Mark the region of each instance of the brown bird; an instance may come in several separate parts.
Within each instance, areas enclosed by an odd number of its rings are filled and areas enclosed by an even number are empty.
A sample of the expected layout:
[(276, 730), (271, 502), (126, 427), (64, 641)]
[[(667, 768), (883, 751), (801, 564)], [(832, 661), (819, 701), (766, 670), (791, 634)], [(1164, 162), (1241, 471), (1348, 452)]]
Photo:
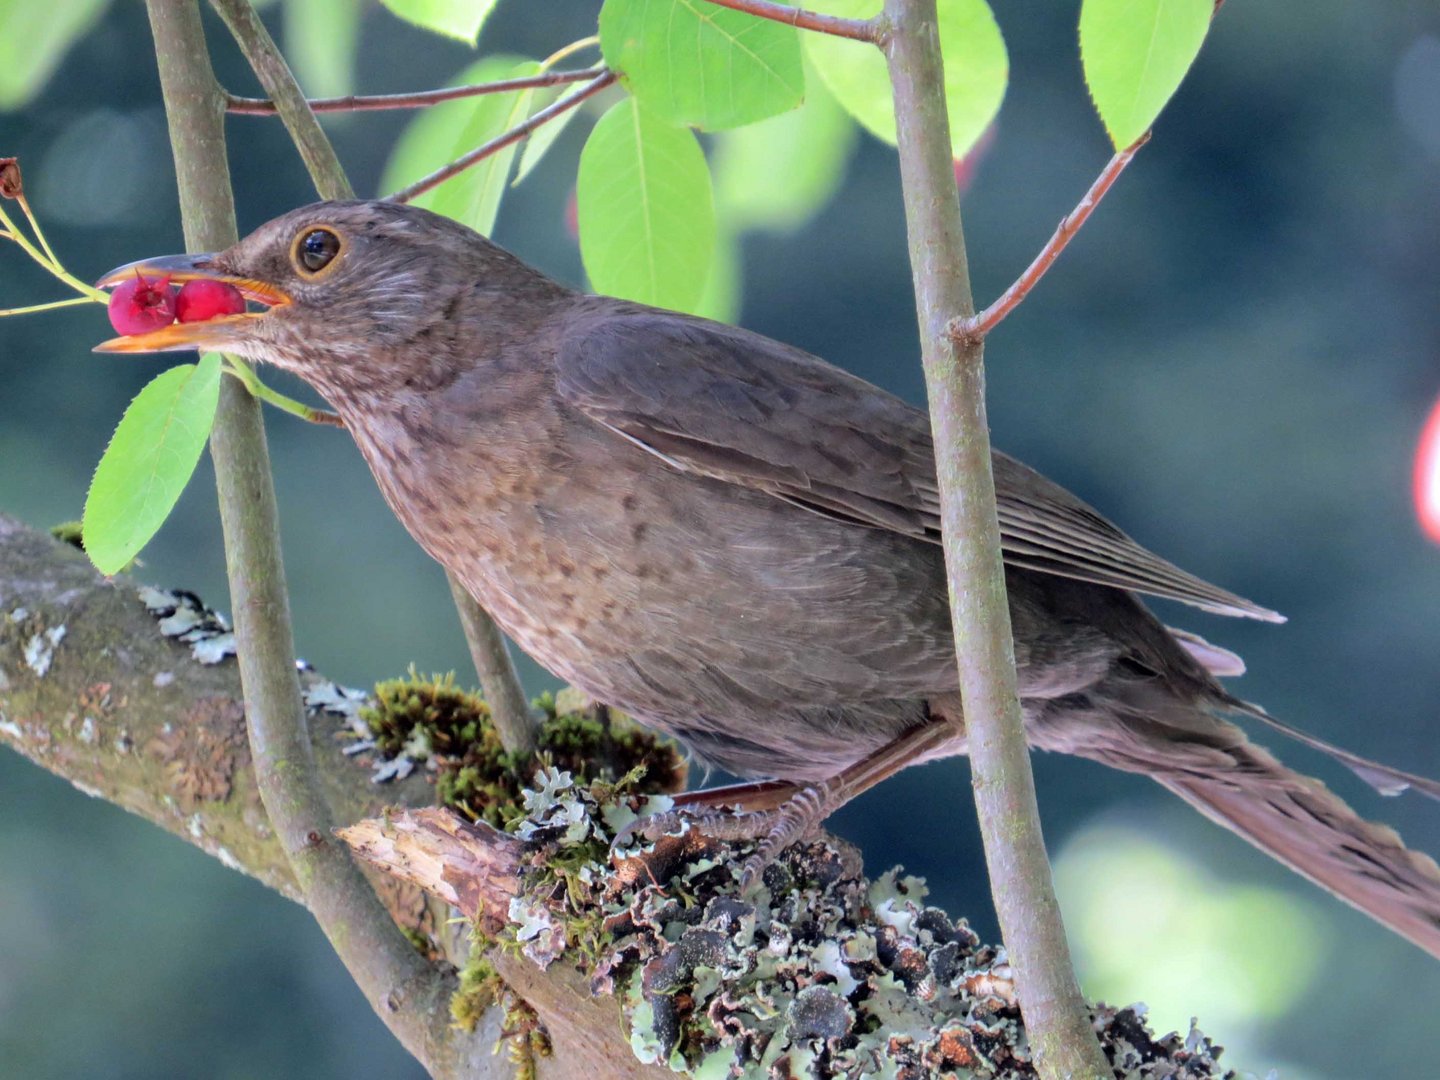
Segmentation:
[[(391, 202), (328, 202), (282, 215), (223, 253), (144, 260), (106, 275), (102, 287), (141, 271), (229, 282), (266, 309), (105, 342), (104, 352), (210, 348), (273, 364), (305, 378), (342, 416), (392, 509), (426, 550), (456, 575), (521, 646), (558, 676), (688, 744), (699, 756), (738, 775), (802, 782), (798, 796), (761, 822), (788, 838), (864, 786), (914, 760), (966, 752), (940, 537), (932, 442), (926, 413), (806, 353), (745, 330), (563, 287), (457, 222)], [(1134, 594), (1178, 600), (1214, 612), (1281, 622), (1279, 615), (1192, 576), (1143, 548), (1060, 486), (998, 452), (993, 460), (1022, 704), (1030, 743), (1151, 776), (1195, 807), (1431, 953), (1440, 956), (1440, 868), (1385, 827), (1362, 820), (1318, 781), (1288, 770), (1219, 713), (1246, 713), (1336, 757), (1388, 794), (1412, 785), (1440, 797), (1440, 785), (1359, 758), (1291, 729), (1225, 691), (1216, 678), (1244, 670), (1237, 656), (1157, 622)]]

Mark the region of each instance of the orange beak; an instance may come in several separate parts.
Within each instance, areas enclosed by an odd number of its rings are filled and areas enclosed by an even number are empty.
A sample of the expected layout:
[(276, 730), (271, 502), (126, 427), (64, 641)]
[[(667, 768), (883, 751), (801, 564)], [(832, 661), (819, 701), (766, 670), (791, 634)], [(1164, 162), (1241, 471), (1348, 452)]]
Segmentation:
[[(94, 351), (108, 353), (145, 353), (186, 349), (223, 350), (244, 336), (244, 327), (265, 316), (266, 311), (248, 311), (198, 322), (174, 323), (143, 334), (113, 338), (94, 347)], [(268, 283), (224, 274), (210, 268), (213, 257), (210, 253), (159, 257), (130, 263), (108, 272), (96, 282), (97, 289), (112, 288), (133, 277), (138, 273), (148, 278), (167, 277), (173, 284), (202, 279), (229, 284), (237, 289), (247, 301), (264, 305), (267, 309), (291, 304), (291, 297)]]

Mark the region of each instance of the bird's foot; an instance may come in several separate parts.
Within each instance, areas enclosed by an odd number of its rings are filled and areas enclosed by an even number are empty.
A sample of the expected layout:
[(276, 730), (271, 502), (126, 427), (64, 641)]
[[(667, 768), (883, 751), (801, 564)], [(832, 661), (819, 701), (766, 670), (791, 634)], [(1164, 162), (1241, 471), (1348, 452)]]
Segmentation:
[(685, 807), (648, 816), (631, 823), (616, 836), (615, 846), (623, 846), (638, 837), (651, 842), (688, 827), (716, 840), (727, 841), (759, 841), (757, 847), (746, 859), (740, 871), (739, 880), (742, 891), (748, 892), (758, 883), (765, 869), (774, 862), (785, 849), (813, 833), (829, 814), (845, 801), (832, 792), (829, 783), (795, 785), (786, 800), (769, 809), (745, 810), (712, 805), (689, 809)]

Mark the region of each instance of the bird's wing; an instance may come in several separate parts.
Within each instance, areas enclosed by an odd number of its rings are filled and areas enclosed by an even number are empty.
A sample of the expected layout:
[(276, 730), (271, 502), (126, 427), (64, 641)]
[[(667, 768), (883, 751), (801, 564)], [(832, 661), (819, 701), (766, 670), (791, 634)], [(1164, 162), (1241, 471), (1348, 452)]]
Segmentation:
[[(596, 309), (573, 320), (557, 351), (557, 384), (562, 400), (678, 469), (760, 489), (821, 515), (939, 542), (940, 526), (933, 447), (927, 415), (899, 399), (804, 352), (744, 330), (641, 308)], [(1003, 553), (1010, 565), (1176, 600), (1223, 614), (1282, 621), (1279, 615), (1183, 571), (1140, 546), (1074, 495), (1010, 458), (996, 452), (994, 463)]]

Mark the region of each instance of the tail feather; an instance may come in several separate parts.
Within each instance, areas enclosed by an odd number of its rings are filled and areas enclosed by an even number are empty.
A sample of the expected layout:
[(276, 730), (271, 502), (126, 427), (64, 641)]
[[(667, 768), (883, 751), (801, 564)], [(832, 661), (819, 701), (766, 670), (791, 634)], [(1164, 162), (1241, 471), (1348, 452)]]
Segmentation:
[(1237, 833), (1262, 850), (1440, 959), (1440, 868), (1429, 856), (1406, 848), (1395, 830), (1364, 820), (1320, 782), (1287, 769), (1264, 750), (1249, 743), (1243, 747), (1243, 779), (1217, 775), (1169, 773), (1155, 775), (1155, 779), (1215, 821)]
[[(1440, 959), (1440, 868), (1430, 856), (1407, 849), (1393, 829), (1364, 820), (1319, 781), (1288, 769), (1265, 749), (1250, 742), (1240, 728), (1215, 714), (1214, 708), (1181, 698), (1161, 679), (1115, 678), (1092, 694), (1052, 700), (1031, 713), (1030, 739), (1037, 747), (1079, 755), (1122, 770), (1150, 776), (1210, 818)], [(1371, 769), (1393, 789), (1397, 778), (1432, 795), (1440, 785), (1369, 762), (1291, 729), (1248, 704), (1242, 710), (1333, 755), (1363, 775)], [(1237, 708), (1244, 704), (1216, 701), (1215, 706)]]
[(1259, 706), (1232, 698), (1227, 704), (1246, 715), (1256, 719), (1289, 738), (1323, 753), (1344, 765), (1382, 795), (1393, 796), (1412, 789), (1433, 799), (1440, 800), (1440, 782), (1395, 768), (1360, 756), (1292, 726), (1272, 716)]

